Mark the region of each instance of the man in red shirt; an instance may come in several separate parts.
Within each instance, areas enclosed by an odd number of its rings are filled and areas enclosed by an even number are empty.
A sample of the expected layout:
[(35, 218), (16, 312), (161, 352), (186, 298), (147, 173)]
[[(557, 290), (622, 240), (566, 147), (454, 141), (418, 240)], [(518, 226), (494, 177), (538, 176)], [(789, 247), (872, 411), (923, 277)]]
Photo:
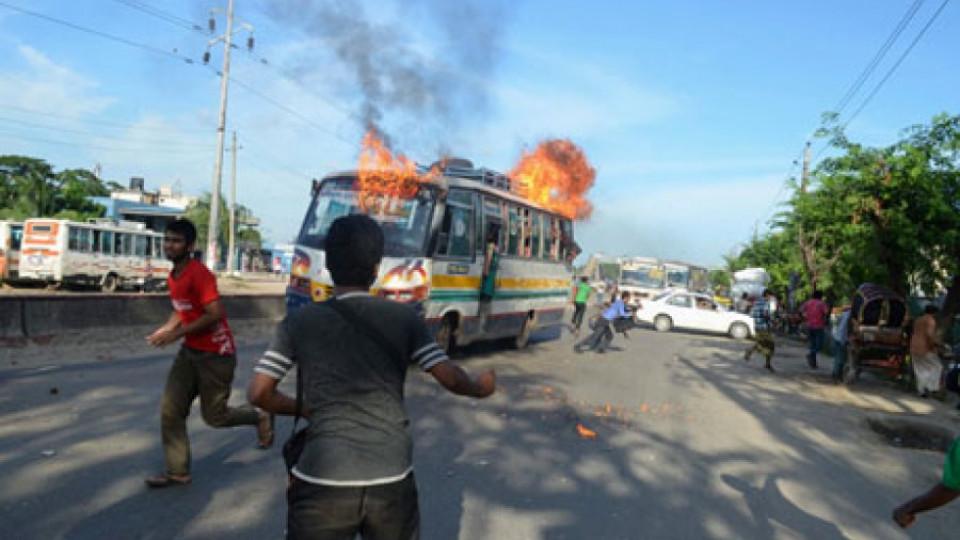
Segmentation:
[(163, 347), (185, 338), (168, 375), (161, 406), (161, 430), (166, 470), (164, 474), (146, 479), (146, 484), (153, 489), (190, 483), (190, 451), (186, 423), (193, 402), (199, 395), (203, 420), (212, 427), (221, 428), (242, 425), (256, 426), (259, 448), (269, 448), (273, 439), (273, 416), (249, 406), (228, 407), (236, 363), (233, 338), (220, 302), (215, 277), (204, 265), (190, 256), (196, 241), (196, 228), (189, 220), (177, 219), (166, 228), (163, 243), (165, 255), (175, 265), (167, 279), (168, 287), (174, 311), (168, 321), (146, 338), (150, 346)]
[(807, 300), (800, 306), (799, 310), (806, 322), (809, 345), (809, 350), (807, 358), (808, 366), (812, 369), (817, 369), (817, 355), (823, 346), (825, 334), (825, 328), (828, 321), (829, 309), (826, 303), (822, 302), (823, 292), (814, 290), (812, 298)]

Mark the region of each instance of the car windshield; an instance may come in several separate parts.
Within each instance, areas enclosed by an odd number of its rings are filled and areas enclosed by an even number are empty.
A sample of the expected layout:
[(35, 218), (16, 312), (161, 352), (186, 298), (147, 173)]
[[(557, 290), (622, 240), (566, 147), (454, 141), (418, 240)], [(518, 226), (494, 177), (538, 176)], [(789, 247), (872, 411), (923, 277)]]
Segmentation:
[(360, 208), (356, 191), (352, 189), (355, 177), (346, 176), (326, 180), (311, 203), (298, 239), (300, 245), (322, 250), (329, 227), (336, 218), (350, 214), (365, 213), (381, 224), (384, 235), (384, 256), (409, 257), (425, 255), (427, 236), (435, 202), (435, 191), (425, 186), (415, 198), (401, 199), (390, 197), (366, 197), (367, 207), (365, 212)]
[(664, 291), (653, 297), (651, 301), (658, 301), (662, 300), (673, 293), (673, 291)]

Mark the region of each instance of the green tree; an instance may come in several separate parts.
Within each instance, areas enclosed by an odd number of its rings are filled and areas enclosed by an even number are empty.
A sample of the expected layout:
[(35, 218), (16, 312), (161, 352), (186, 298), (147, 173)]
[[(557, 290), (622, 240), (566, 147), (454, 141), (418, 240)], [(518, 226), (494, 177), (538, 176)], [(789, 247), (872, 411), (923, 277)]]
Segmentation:
[(79, 220), (102, 216), (105, 209), (101, 206), (90, 202), (86, 197), (93, 196), (105, 196), (109, 194), (108, 188), (90, 172), (82, 169), (74, 169), (55, 173), (52, 167), (43, 160), (22, 156), (0, 156), (0, 217), (11, 219), (24, 219), (32, 217), (61, 217)]

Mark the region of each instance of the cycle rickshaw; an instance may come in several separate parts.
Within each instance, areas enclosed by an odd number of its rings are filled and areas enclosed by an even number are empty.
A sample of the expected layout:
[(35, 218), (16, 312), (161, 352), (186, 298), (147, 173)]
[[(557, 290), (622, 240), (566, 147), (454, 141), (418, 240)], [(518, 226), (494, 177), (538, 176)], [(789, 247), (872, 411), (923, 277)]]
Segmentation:
[(858, 379), (864, 369), (880, 371), (895, 379), (900, 380), (908, 389), (913, 383), (913, 371), (908, 359), (907, 325), (909, 321), (906, 301), (903, 296), (886, 287), (879, 285), (866, 283), (859, 286), (853, 298), (848, 332), (847, 359), (843, 371), (843, 383), (849, 384)]

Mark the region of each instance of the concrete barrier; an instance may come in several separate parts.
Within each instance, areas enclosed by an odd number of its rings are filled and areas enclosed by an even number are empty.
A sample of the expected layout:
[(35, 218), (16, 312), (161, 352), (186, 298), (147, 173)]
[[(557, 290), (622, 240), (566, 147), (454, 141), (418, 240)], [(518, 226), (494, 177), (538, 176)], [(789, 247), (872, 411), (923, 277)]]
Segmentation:
[[(18, 339), (43, 337), (86, 330), (157, 324), (161, 324), (173, 311), (167, 295), (118, 294), (114, 295), (77, 294), (73, 295), (21, 295), (0, 297), (0, 341), (13, 341)], [(281, 295), (232, 295), (222, 297), (222, 302), (229, 319), (279, 319), (285, 314), (285, 298)]]

